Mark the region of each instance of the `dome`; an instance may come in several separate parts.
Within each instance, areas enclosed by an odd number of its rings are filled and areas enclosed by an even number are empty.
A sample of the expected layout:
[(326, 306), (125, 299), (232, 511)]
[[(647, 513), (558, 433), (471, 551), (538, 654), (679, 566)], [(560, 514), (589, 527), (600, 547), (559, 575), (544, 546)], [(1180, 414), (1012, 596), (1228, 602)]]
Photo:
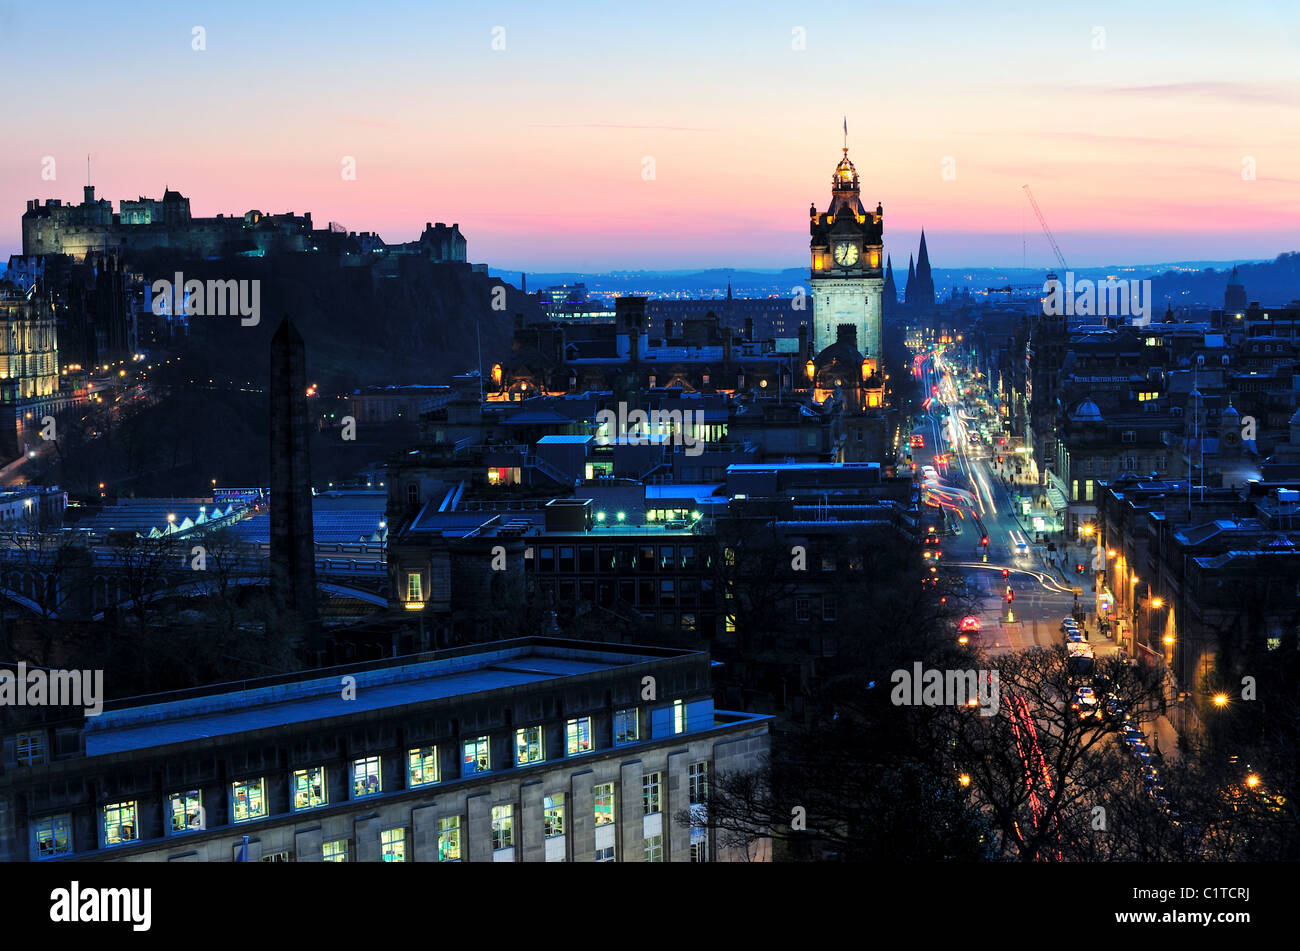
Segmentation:
[(1234, 406), (1229, 402), (1228, 406), (1221, 411), (1221, 419), (1239, 419), (1240, 415)]
[(844, 156), (836, 167), (832, 183), (833, 189), (858, 189), (859, 180), (854, 164), (847, 158), (848, 148), (843, 148)]
[(1103, 420), (1100, 410), (1096, 403), (1089, 399), (1080, 403), (1071, 415), (1071, 419), (1076, 422), (1102, 422)]

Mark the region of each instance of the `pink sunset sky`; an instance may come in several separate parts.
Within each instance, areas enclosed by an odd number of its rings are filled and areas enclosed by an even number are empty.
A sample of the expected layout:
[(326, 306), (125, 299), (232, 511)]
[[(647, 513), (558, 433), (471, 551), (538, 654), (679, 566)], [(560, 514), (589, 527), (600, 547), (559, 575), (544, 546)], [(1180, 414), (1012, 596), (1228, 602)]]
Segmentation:
[[(806, 264), (808, 204), (826, 205), (845, 115), (865, 203), (884, 205), (886, 249), (903, 268), (924, 226), (935, 266), (1048, 266), (1053, 259), (1020, 186), (1030, 184), (1072, 266), (1265, 258), (1300, 247), (1300, 107), (1293, 71), (1300, 54), (1300, 4), (1246, 1), (1225, 12), (1215, 3), (901, 3), (888, 10), (831, 4), (310, 4), (0, 4), (0, 68), (9, 119), (0, 160), (0, 257), (21, 251), (20, 219), (29, 198), (80, 200), (89, 152), (97, 195), (114, 201), (176, 189), (191, 198), (194, 214), (295, 211), (399, 241), (414, 239), (426, 221), (459, 222), (473, 261), (533, 271), (717, 267), (791, 268)], [(356, 158), (355, 182), (340, 175), (345, 155)], [(46, 156), (55, 158), (56, 180), (41, 179)], [(193, 49), (196, 26), (207, 48)]]

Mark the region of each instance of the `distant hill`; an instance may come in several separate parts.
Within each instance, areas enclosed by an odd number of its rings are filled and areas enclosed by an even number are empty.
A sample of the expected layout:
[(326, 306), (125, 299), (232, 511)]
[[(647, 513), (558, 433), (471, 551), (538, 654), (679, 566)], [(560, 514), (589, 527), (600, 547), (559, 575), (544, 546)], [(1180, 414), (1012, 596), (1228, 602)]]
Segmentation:
[[(563, 272), (527, 273), (529, 289), (534, 293), (552, 285), (584, 283), (593, 296), (637, 294), (706, 298), (725, 297), (729, 281), (735, 297), (788, 296), (793, 287), (806, 285), (808, 274), (806, 267), (777, 270), (719, 268), (701, 271), (618, 271), (603, 273)], [(1102, 279), (1106, 278), (1152, 280), (1153, 299), (1181, 306), (1222, 306), (1224, 290), (1234, 262), (1193, 261), (1140, 265), (1120, 264), (1097, 267), (1072, 268), (1076, 278)], [(1287, 252), (1273, 260), (1236, 263), (1250, 300), (1276, 305), (1300, 298), (1300, 252)], [(1047, 273), (1046, 269), (934, 267), (933, 273), (937, 294), (945, 297), (955, 288), (967, 288), (981, 293), (988, 288), (1042, 286)], [(493, 268), (491, 273), (518, 284), (520, 272)], [(902, 296), (907, 274), (905, 266), (894, 271), (897, 290)]]

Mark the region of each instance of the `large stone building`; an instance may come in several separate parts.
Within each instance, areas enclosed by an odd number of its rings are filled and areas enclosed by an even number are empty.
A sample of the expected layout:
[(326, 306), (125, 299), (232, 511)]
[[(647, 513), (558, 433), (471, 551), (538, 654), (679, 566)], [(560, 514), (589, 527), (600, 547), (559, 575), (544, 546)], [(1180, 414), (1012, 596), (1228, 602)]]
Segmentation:
[(60, 389), (56, 317), (52, 303), (37, 285), (23, 291), (16, 285), (0, 279), (0, 454), (6, 463), (38, 441), (43, 416), (62, 407), (64, 397)]
[(682, 812), (700, 816), (716, 774), (757, 769), (769, 746), (769, 717), (716, 709), (711, 694), (711, 661), (706, 653), (528, 637), (494, 644), (247, 681), (237, 691), (221, 686), (108, 703), (100, 716), (6, 724), (0, 792), (0, 861), (703, 861), (769, 858), (769, 839), (754, 839), (744, 857), (701, 824), (674, 821)]
[(870, 212), (861, 202), (859, 176), (848, 156), (847, 145), (833, 175), (831, 201), (825, 213), (819, 213), (815, 204), (810, 207), (810, 294), (813, 306), (812, 350), (817, 353), (841, 339), (838, 328), (842, 325), (853, 326), (857, 345), (864, 358), (878, 368), (882, 357), (881, 299), (884, 280), (882, 251), (883, 245), (882, 206)]

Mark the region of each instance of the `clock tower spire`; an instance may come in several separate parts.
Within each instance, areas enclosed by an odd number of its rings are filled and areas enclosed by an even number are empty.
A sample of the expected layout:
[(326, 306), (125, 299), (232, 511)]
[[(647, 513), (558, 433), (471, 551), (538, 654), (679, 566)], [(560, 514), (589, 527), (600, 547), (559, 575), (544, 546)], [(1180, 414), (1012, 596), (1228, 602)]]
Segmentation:
[(881, 357), (881, 301), (884, 278), (882, 266), (883, 208), (879, 205), (872, 211), (863, 206), (860, 197), (860, 180), (847, 146), (847, 122), (845, 118), (843, 154), (832, 175), (830, 203), (825, 213), (819, 213), (815, 204), (810, 209), (810, 284), (813, 303), (813, 350), (817, 353), (838, 341), (840, 325), (852, 324), (855, 328), (857, 344), (863, 358), (879, 368)]

